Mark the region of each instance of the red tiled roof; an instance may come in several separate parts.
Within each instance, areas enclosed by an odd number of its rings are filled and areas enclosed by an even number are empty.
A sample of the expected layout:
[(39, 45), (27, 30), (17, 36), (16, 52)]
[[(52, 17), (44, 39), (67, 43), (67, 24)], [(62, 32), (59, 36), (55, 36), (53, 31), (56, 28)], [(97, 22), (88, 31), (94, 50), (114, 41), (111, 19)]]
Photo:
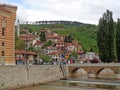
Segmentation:
[(22, 34), (21, 36), (20, 34), (20, 39), (24, 41), (32, 41), (34, 38), (35, 37), (31, 34)]
[(41, 45), (43, 43), (41, 41), (37, 40), (36, 39), (36, 43), (33, 45)]
[(82, 44), (74, 40), (75, 41), (72, 41), (73, 44), (77, 46), (79, 45), (83, 45)]
[(74, 44), (72, 43), (66, 43), (66, 46), (70, 46)]
[(76, 53), (80, 54), (85, 53), (85, 51), (79, 51)]
[(57, 51), (55, 51), (48, 54), (55, 55), (59, 55), (64, 53), (65, 52), (61, 50), (59, 51), (55, 52)]
[(53, 39), (56, 37), (51, 35), (46, 35), (47, 40), (48, 39), (52, 38)]
[(37, 55), (37, 53), (29, 51), (26, 52), (25, 50), (15, 50), (15, 54), (26, 54), (33, 55)]
[(41, 32), (47, 32), (47, 30), (46, 29), (42, 29), (42, 30), (39, 31)]
[(46, 38), (49, 39), (49, 38), (56, 39), (60, 39), (62, 37), (58, 36), (50, 35), (46, 35)]

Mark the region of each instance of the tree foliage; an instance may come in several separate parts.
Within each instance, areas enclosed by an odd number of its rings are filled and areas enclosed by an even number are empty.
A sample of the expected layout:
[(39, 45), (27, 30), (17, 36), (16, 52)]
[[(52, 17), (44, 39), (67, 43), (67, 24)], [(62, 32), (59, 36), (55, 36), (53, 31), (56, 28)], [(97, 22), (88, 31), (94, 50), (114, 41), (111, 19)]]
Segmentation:
[(78, 58), (78, 54), (74, 51), (70, 54), (69, 58), (76, 59)]
[(46, 42), (45, 42), (43, 46), (45, 47), (48, 46), (52, 45), (52, 41), (50, 40)]
[(118, 19), (116, 29), (116, 51), (117, 57), (117, 61), (120, 62), (120, 19)]
[(107, 9), (106, 13), (103, 14), (102, 18), (100, 18), (99, 22), (99, 26), (97, 36), (97, 42), (99, 50), (100, 59), (104, 62), (111, 62), (115, 60), (116, 60), (115, 51), (115, 38), (113, 37), (115, 37), (114, 22), (112, 16), (112, 12), (108, 10)]
[(50, 56), (43, 54), (41, 55), (40, 56), (44, 63), (45, 62), (49, 62), (50, 60)]
[(33, 47), (32, 46), (28, 48), (28, 51), (37, 52), (37, 50)]
[(17, 41), (16, 39), (15, 45), (15, 49), (18, 50), (19, 49), (24, 50), (25, 48), (25, 42), (22, 40), (18, 39)]
[(72, 43), (73, 39), (72, 35), (67, 35), (69, 36), (65, 36), (64, 41), (66, 43)]
[(45, 32), (41, 32), (40, 35), (40, 40), (43, 42), (47, 41), (46, 40)]

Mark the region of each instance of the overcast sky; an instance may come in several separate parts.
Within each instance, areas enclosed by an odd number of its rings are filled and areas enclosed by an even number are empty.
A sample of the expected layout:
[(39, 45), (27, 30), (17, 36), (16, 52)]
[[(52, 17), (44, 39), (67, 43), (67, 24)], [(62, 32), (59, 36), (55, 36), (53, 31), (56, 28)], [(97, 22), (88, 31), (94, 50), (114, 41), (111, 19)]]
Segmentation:
[(48, 20), (66, 20), (77, 21), (85, 23), (98, 24), (99, 19), (102, 15), (107, 9), (111, 10), (113, 13), (113, 17), (115, 21), (120, 17), (120, 0), (0, 0), (0, 3), (5, 3), (14, 5), (18, 6), (17, 14), (17, 18), (21, 19), (20, 20), (20, 22), (27, 21), (31, 21)]

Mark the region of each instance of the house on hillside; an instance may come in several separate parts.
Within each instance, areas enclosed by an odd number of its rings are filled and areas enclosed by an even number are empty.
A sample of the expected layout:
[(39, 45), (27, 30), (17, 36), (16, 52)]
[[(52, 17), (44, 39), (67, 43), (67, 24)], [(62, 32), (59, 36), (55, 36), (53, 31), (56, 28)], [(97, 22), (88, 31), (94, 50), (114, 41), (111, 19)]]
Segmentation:
[(27, 48), (31, 47), (33, 43), (34, 37), (32, 34), (21, 34), (19, 38), (25, 42), (26, 44), (27, 42)]
[(31, 52), (32, 51), (19, 50), (15, 50), (15, 60), (17, 65), (20, 64), (34, 64), (37, 57), (37, 53)]
[(55, 46), (58, 48), (64, 48), (65, 46), (65, 44), (63, 40), (58, 40), (60, 41), (55, 42)]
[(82, 44), (76, 41), (72, 41), (73, 44), (77, 47), (77, 51), (82, 51)]
[(65, 45), (67, 50), (69, 53), (73, 52), (77, 52), (78, 48), (77, 46), (72, 43), (66, 43)]
[(58, 51), (57, 47), (49, 46), (44, 49), (46, 54), (48, 54), (52, 52), (57, 52)]
[(100, 63), (101, 61), (100, 62), (99, 57), (96, 53), (92, 52), (86, 52), (85, 55), (85, 57), (89, 62), (94, 63)]
[(52, 52), (48, 54), (51, 58), (53, 60), (57, 60), (55, 61), (59, 62), (63, 59), (62, 56), (62, 54), (65, 52), (59, 51), (55, 52)]
[(32, 46), (36, 49), (41, 49), (42, 47), (43, 46), (41, 41), (39, 40), (33, 40), (33, 45)]
[(50, 41), (49, 40), (53, 42), (56, 42), (62, 39), (63, 39), (63, 37), (57, 34), (54, 33), (50, 35), (48, 33), (46, 36), (46, 41)]
[(35, 35), (34, 38), (36, 40), (40, 40), (40, 35)]

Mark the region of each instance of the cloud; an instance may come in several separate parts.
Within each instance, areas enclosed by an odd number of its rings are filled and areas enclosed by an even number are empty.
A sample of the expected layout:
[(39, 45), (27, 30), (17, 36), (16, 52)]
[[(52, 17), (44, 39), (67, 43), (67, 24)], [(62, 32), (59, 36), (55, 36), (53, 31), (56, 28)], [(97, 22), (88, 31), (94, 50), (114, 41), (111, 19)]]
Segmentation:
[[(14, 4), (17, 4), (18, 8), (17, 14), (21, 21), (28, 21), (45, 20), (67, 20), (78, 21), (82, 22), (87, 23), (97, 24), (99, 19), (106, 10), (108, 9), (114, 12), (114, 17), (115, 21), (118, 16), (119, 18), (120, 11), (119, 13), (120, 4), (120, 0), (91, 0), (93, 1), (89, 0), (17, 0), (18, 1)], [(19, 1), (19, 3), (17, 2)]]

